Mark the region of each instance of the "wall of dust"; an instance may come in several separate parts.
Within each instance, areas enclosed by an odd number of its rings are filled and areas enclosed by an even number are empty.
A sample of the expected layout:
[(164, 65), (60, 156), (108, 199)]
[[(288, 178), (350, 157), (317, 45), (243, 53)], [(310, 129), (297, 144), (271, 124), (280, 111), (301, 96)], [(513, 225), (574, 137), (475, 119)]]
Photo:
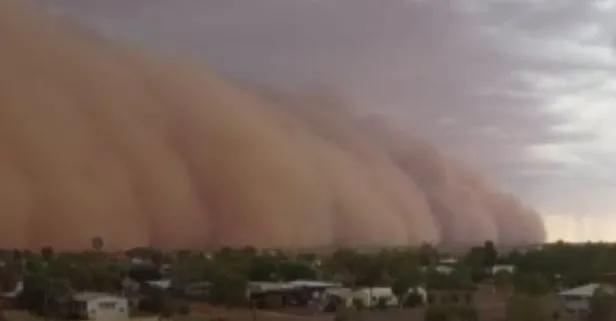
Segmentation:
[(546, 237), (542, 219), (513, 196), (502, 193), (476, 173), (441, 154), (434, 146), (409, 132), (393, 129), (383, 119), (365, 118), (334, 94), (312, 93), (307, 94), (267, 93), (240, 87), (194, 65), (158, 60), (109, 42), (64, 21), (55, 20), (17, 1), (0, 2), (0, 43), (6, 44), (0, 52), (0, 247), (36, 248), (51, 245), (62, 250), (88, 247), (93, 236), (103, 237), (107, 248), (118, 249), (148, 244), (167, 248), (251, 245), (261, 247), (386, 246), (426, 243), (473, 244), (489, 239), (508, 245), (542, 242)]

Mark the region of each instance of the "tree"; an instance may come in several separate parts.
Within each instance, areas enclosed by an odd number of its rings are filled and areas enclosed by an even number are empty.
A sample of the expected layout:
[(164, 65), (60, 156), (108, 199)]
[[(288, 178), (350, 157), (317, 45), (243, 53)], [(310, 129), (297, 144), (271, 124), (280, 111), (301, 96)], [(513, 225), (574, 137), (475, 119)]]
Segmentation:
[(212, 263), (203, 259), (194, 257), (196, 258), (186, 259), (180, 262), (174, 262), (171, 268), (171, 276), (170, 276), (173, 287), (178, 288), (183, 287), (192, 282), (198, 282), (206, 280), (207, 275), (210, 274)]
[(266, 254), (267, 255), (262, 255), (253, 257), (249, 265), (248, 270), (248, 276), (250, 280), (257, 281), (272, 281), (276, 280), (279, 276), (278, 264), (278, 260), (274, 257)]
[(43, 247), (41, 250), (41, 256), (45, 262), (49, 264), (53, 259), (54, 257), (54, 252), (52, 247), (48, 246), (47, 247)]
[(541, 297), (545, 295), (549, 292), (550, 288), (550, 284), (542, 274), (534, 273), (529, 275), (525, 274), (516, 274), (514, 281), (515, 291), (519, 293), (534, 297)]
[(245, 293), (248, 280), (247, 280), (245, 276), (238, 272), (221, 266), (218, 267), (214, 277), (212, 279), (212, 286), (210, 290), (210, 297), (213, 303), (228, 306), (235, 306), (243, 304), (246, 300)]
[(613, 320), (616, 315), (616, 297), (608, 292), (604, 289), (600, 287), (594, 293), (589, 305), (589, 311), (588, 320), (599, 321), (609, 321)]
[(408, 295), (411, 288), (415, 288), (421, 283), (421, 273), (417, 267), (410, 266), (401, 269), (393, 278), (393, 281), (391, 285), (392, 291), (398, 299), (400, 308), (401, 306), (402, 308), (405, 304), (407, 293)]
[(70, 293), (71, 289), (68, 280), (63, 279), (49, 278), (43, 275), (30, 275), (23, 279), (24, 287), (22, 292), (18, 298), (18, 302), (23, 308), (42, 316), (56, 315), (58, 314), (61, 301), (66, 299)]
[(161, 288), (151, 287), (147, 289), (145, 298), (140, 302), (140, 308), (148, 312), (158, 314), (160, 319), (169, 319), (173, 313), (172, 304), (172, 299), (169, 293)]
[(425, 243), (420, 246), (418, 256), (419, 254), (419, 260), (421, 265), (424, 266), (430, 266), (437, 263), (440, 254), (439, 254), (438, 250), (431, 245), (427, 243)]
[(513, 278), (512, 274), (508, 271), (504, 270), (500, 270), (495, 274), (493, 278), (494, 286), (496, 290), (502, 293), (509, 291), (512, 285), (512, 278)]
[(280, 277), (285, 281), (290, 281), (302, 279), (312, 279), (316, 278), (317, 273), (313, 268), (310, 263), (304, 261), (296, 260), (285, 260), (279, 263), (278, 269)]
[(99, 236), (92, 238), (91, 243), (91, 245), (92, 249), (98, 252), (100, 252), (102, 249), (104, 245), (103, 239), (100, 237)]
[(483, 264), (485, 268), (491, 268), (497, 263), (498, 257), (498, 253), (493, 242), (494, 241), (486, 241), (484, 244), (483, 251), (484, 261), (483, 259)]
[(0, 292), (10, 292), (14, 290), (19, 282), (19, 278), (17, 273), (13, 270), (11, 270), (8, 266), (0, 267)]
[(20, 250), (16, 249), (14, 249), (12, 255), (13, 260), (17, 262), (22, 260), (23, 258), (23, 254)]

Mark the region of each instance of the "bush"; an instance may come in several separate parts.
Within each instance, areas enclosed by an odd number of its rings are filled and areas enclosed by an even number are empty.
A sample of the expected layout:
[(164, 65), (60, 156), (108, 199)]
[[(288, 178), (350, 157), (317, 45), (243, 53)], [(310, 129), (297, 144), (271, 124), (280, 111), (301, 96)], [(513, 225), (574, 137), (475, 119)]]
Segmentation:
[(356, 309), (360, 311), (361, 310), (364, 308), (365, 308), (364, 302), (360, 299), (358, 298), (354, 298), (353, 301), (353, 305)]
[(408, 308), (414, 308), (423, 304), (423, 298), (420, 294), (416, 293), (411, 293), (404, 298), (403, 307)]

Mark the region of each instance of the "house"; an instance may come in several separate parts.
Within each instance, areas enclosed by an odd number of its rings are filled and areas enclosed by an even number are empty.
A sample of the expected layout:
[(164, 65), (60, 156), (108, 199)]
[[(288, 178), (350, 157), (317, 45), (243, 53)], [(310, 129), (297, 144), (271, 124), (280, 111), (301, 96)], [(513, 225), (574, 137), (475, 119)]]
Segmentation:
[(390, 287), (374, 287), (372, 288), (362, 288), (355, 290), (352, 294), (353, 300), (362, 302), (362, 305), (369, 308), (376, 307), (383, 299), (386, 305), (391, 307), (398, 306), (398, 299)]
[(246, 296), (252, 303), (256, 307), (260, 309), (274, 309), (283, 308), (289, 306), (303, 306), (307, 305), (311, 298), (309, 296), (302, 288), (294, 287), (286, 283), (266, 282), (250, 282), (246, 290)]
[(319, 300), (327, 289), (338, 288), (342, 287), (342, 284), (319, 281), (303, 280), (297, 280), (286, 283), (289, 287), (296, 289), (301, 290), (314, 300)]
[(10, 291), (4, 292), (0, 292), (0, 309), (4, 308), (5, 309), (15, 306), (15, 302), (18, 296), (22, 293), (24, 288), (23, 281), (21, 281), (21, 280), (16, 282), (15, 287)]
[(94, 292), (82, 292), (74, 295), (70, 304), (69, 313), (74, 317), (89, 320), (120, 320), (129, 318), (129, 306), (128, 299), (111, 294)]
[(454, 258), (450, 257), (446, 258), (443, 258), (438, 261), (439, 266), (440, 265), (443, 265), (454, 266), (458, 264), (458, 260)]
[[(347, 287), (332, 287), (326, 289), (320, 299), (320, 301), (324, 309), (330, 304), (341, 305), (348, 307), (352, 307), (358, 300), (365, 307), (375, 308), (382, 299), (388, 307), (397, 307), (399, 304), (399, 300), (390, 287), (361, 288), (354, 290)], [(410, 287), (406, 295), (417, 295), (419, 300), (418, 304), (425, 304), (427, 301), (427, 291), (422, 287)]]
[(321, 297), (321, 300), (324, 307), (330, 304), (339, 305), (341, 304), (347, 307), (352, 306), (352, 290), (347, 287), (338, 287), (336, 288), (332, 288), (326, 289)]
[(359, 302), (363, 307), (370, 308), (376, 307), (381, 300), (388, 306), (398, 306), (398, 299), (390, 287), (385, 287), (361, 288), (353, 290), (345, 287), (339, 287), (337, 288), (330, 288), (325, 291), (322, 297), (322, 302), (327, 303), (333, 300), (338, 302), (348, 307), (350, 307)]
[(455, 269), (458, 264), (458, 260), (454, 258), (445, 258), (438, 261), (437, 264), (431, 267), (429, 266), (423, 266), (419, 269), (423, 272), (426, 272), (430, 270), (431, 270), (440, 274), (448, 275), (452, 273), (456, 270)]
[(560, 292), (558, 295), (561, 299), (567, 313), (577, 317), (583, 319), (587, 316), (589, 311), (590, 301), (596, 291), (600, 289), (612, 294), (616, 294), (616, 288), (608, 285), (602, 285), (598, 283), (592, 283)]
[(441, 306), (473, 305), (475, 302), (475, 297), (477, 286), (469, 280), (456, 279), (449, 275), (440, 275), (436, 274), (429, 278), (426, 283), (427, 297), (428, 304), (432, 306), (436, 305)]
[(514, 265), (504, 264), (497, 264), (491, 267), (491, 274), (494, 275), (495, 275), (500, 272), (507, 272), (511, 274), (514, 274), (515, 270), (515, 266)]
[(275, 305), (289, 306), (304, 306), (309, 304), (310, 302), (319, 301), (327, 289), (341, 286), (338, 284), (319, 281), (303, 280), (297, 280), (289, 282), (249, 282), (246, 291), (246, 296), (259, 307), (271, 307), (274, 301), (281, 301)]
[(171, 290), (172, 286), (171, 281), (170, 279), (158, 279), (160, 280), (155, 280), (147, 281), (144, 283), (148, 286), (159, 289), (167, 291)]
[(179, 291), (181, 296), (187, 299), (204, 300), (209, 298), (211, 288), (213, 283), (205, 281), (199, 281), (197, 282), (191, 282), (182, 287)]

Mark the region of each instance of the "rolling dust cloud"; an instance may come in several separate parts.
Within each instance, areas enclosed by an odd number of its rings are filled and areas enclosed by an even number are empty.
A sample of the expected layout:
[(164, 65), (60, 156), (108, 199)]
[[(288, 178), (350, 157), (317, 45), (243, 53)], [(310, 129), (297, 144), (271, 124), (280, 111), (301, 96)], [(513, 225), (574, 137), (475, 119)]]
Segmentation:
[(190, 63), (156, 59), (112, 43), (65, 21), (57, 20), (16, 1), (0, 2), (0, 176), (0, 247), (36, 248), (48, 245), (61, 249), (86, 248), (93, 236), (101, 236), (110, 250), (149, 244), (167, 248), (193, 248), (252, 245), (258, 247), (397, 246), (429, 242), (437, 244), (477, 244), (489, 239), (501, 244), (516, 245), (544, 242), (545, 232), (541, 217), (513, 196), (500, 191), (478, 173), (445, 156), (427, 141), (405, 130), (394, 128), (381, 117), (361, 115), (334, 92), (318, 91), (303, 93), (270, 92), (232, 83)]

